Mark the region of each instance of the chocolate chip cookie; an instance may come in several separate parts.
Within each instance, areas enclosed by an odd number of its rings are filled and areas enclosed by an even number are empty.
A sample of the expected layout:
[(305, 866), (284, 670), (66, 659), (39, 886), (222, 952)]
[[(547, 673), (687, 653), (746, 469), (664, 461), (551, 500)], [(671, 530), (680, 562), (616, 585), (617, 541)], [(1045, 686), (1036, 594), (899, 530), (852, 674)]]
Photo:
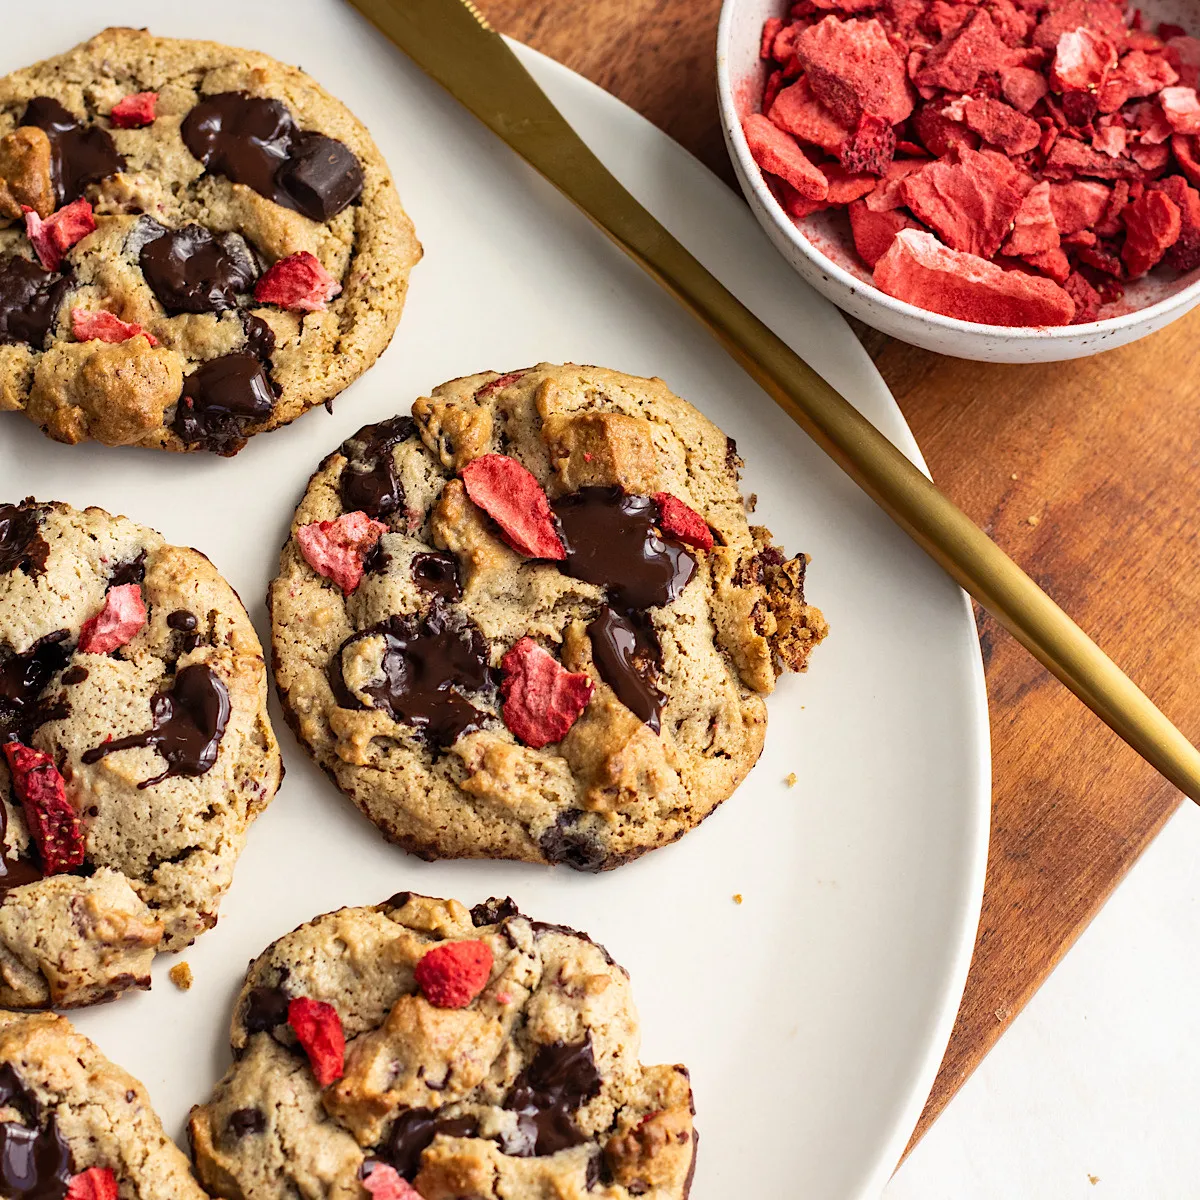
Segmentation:
[(530, 1200), (534, 1197), (683, 1200), (690, 1187), (696, 1148), (688, 1072), (680, 1065), (645, 1067), (638, 1061), (639, 1029), (628, 977), (603, 948), (576, 931), (527, 919), (509, 900), (491, 900), (469, 911), (459, 902), (403, 893), (376, 907), (348, 908), (322, 916), (278, 940), (252, 963), (235, 1007), (231, 1038), (235, 1061), (208, 1102), (192, 1110), (190, 1132), (199, 1178), (212, 1194), (236, 1200), (322, 1196), (332, 1200), (360, 1200), (364, 1193), (394, 1200)]
[(782, 669), (802, 670), (827, 624), (804, 597), (805, 556), (788, 558), (763, 527), (750, 527), (738, 488), (740, 461), (735, 446), (715, 425), (662, 384), (597, 367), (540, 365), (527, 371), (477, 374), (441, 386), (404, 415), (361, 430), (320, 464), (299, 507), (270, 593), (275, 677), (289, 722), (314, 758), (387, 836), (421, 857), (502, 857), (602, 871), (682, 836), (735, 790), (762, 751), (766, 722), (765, 698)]
[(186, 1157), (167, 1137), (142, 1084), (108, 1060), (92, 1042), (75, 1031), (67, 1019), (47, 1013), (23, 1014), (0, 1011), (0, 1195), (38, 1200), (116, 1200), (117, 1196), (149, 1200), (204, 1200), (204, 1194), (191, 1175)]
[(157, 38), (144, 30), (114, 28), (60, 56), (0, 79), (0, 410), (22, 411), (55, 440), (236, 453), (250, 435), (279, 427), (344, 389), (373, 363), (389, 342), (403, 307), (409, 273), (421, 252), (386, 165), (366, 130), (343, 105), (302, 72), (260, 54), (207, 42)]
[(148, 984), (154, 954), (181, 949), (214, 924), (250, 822), (270, 803), (282, 775), (281, 757), (266, 713), (266, 672), (260, 643), (237, 596), (202, 553), (166, 544), (158, 533), (101, 510), (30, 501), (0, 506), (0, 1003), (21, 1007), (66, 1007), (93, 1003)]

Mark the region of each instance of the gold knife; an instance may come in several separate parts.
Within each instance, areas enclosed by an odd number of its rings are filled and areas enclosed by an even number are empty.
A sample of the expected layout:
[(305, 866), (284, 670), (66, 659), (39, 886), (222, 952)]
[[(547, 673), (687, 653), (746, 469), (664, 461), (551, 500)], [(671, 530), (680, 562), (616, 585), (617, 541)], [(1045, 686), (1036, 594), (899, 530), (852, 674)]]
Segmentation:
[(634, 199), (583, 142), (470, 0), (349, 0), (360, 11), (417, 64), (571, 200), (714, 334), (751, 377), (948, 573), (1113, 730), (1192, 800), (1200, 802), (1200, 754), (1156, 707), (1046, 594), (869, 422), (721, 284)]

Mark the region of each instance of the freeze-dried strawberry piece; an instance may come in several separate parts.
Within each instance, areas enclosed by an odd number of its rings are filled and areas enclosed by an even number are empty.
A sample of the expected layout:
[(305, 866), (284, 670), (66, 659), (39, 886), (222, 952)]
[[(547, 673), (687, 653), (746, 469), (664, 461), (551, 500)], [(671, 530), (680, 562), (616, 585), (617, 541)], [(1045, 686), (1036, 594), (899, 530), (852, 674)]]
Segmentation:
[(1138, 50), (1124, 56), (1112, 78), (1121, 84), (1126, 100), (1152, 96), (1162, 89), (1178, 82), (1178, 74), (1164, 55), (1148, 53)]
[(1166, 87), (1159, 94), (1159, 101), (1166, 119), (1174, 132), (1178, 134), (1189, 135), (1200, 133), (1200, 101), (1194, 88), (1188, 87)]
[(984, 141), (1013, 156), (1028, 152), (1038, 145), (1041, 137), (1041, 128), (1036, 121), (1022, 114), (1009, 105), (997, 100), (985, 98), (968, 98), (963, 107), (965, 125), (981, 136)]
[(535, 478), (522, 464), (504, 455), (488, 454), (475, 459), (462, 468), (460, 474), (469, 498), (499, 525), (505, 540), (516, 551), (530, 558), (561, 560), (567, 555), (556, 530), (547, 497)]
[[(801, 141), (836, 153), (851, 134), (851, 129), (838, 120), (813, 96), (807, 78), (803, 78), (780, 91), (769, 108), (769, 118), (777, 127)], [(764, 100), (764, 111), (768, 107)]]
[(107, 343), (119, 343), (137, 336), (144, 336), (152, 347), (158, 344), (157, 339), (139, 324), (126, 322), (106, 311), (91, 311), (76, 307), (71, 310), (72, 332), (77, 341), (98, 340)]
[(592, 680), (585, 674), (568, 672), (556, 658), (529, 637), (523, 637), (505, 654), (501, 662), (503, 708), (502, 713), (505, 726), (523, 743), (537, 749), (562, 740), (589, 703), (594, 687)]
[(1082, 27), (1062, 33), (1057, 43), (1050, 73), (1050, 86), (1057, 92), (1083, 91), (1094, 92), (1104, 83), (1109, 73), (1117, 64), (1117, 51), (1109, 40), (1087, 28)]
[(1051, 280), (1005, 270), (984, 259), (948, 249), (927, 233), (904, 229), (875, 268), (874, 282), (888, 294), (930, 311), (973, 322), (1010, 326), (1048, 326), (1069, 324), (1074, 314), (1074, 304), (1069, 295)]
[(42, 266), (49, 271), (56, 271), (60, 267), (64, 253), (96, 228), (92, 205), (83, 197), (57, 210), (48, 218), (43, 221), (33, 209), (22, 205), (26, 226), (26, 233)]
[(1092, 139), (1092, 145), (1094, 149), (1111, 157), (1118, 158), (1125, 152), (1127, 140), (1127, 130), (1123, 125), (1113, 124), (1098, 128)]
[(1079, 262), (1092, 268), (1096, 271), (1118, 279), (1124, 277), (1125, 271), (1120, 258), (1104, 243), (1098, 243), (1093, 246), (1080, 246), (1075, 253)]
[(1166, 41), (1164, 56), (1167, 61), (1178, 74), (1178, 81), (1186, 86), (1200, 87), (1200, 39), (1188, 36), (1175, 36)]
[(907, 214), (897, 209), (878, 212), (873, 211), (865, 201), (859, 201), (849, 205), (848, 214), (856, 250), (867, 266), (873, 268), (890, 247), (896, 236), (903, 229), (920, 227)]
[(254, 297), (259, 303), (272, 304), (290, 310), (311, 312), (325, 310), (328, 302), (342, 291), (341, 285), (326, 270), (316, 256), (306, 251), (300, 251), (278, 261), (261, 276), (254, 289)]
[(1114, 159), (1073, 138), (1061, 136), (1055, 143), (1048, 156), (1045, 171), (1046, 176), (1051, 179), (1068, 179), (1080, 174), (1103, 179), (1133, 178), (1141, 173), (1135, 163), (1122, 159)]
[(814, 200), (824, 200), (828, 189), (827, 180), (817, 167), (809, 160), (793, 138), (784, 133), (767, 118), (759, 114), (752, 114), (743, 120), (743, 130), (751, 155), (762, 170), (782, 178), (802, 195)]
[(1051, 50), (1056, 48), (1062, 34), (1082, 27), (1108, 38), (1118, 49), (1123, 49), (1127, 32), (1122, 8), (1108, 0), (1052, 0), (1032, 36), (1032, 42), (1036, 46)]
[(1200, 154), (1197, 150), (1197, 138), (1176, 134), (1171, 139), (1170, 148), (1183, 173), (1193, 185), (1200, 187)]
[(109, 1168), (92, 1167), (71, 1177), (68, 1184), (64, 1200), (118, 1200), (119, 1193), (115, 1176)]
[(936, 157), (942, 157), (950, 153), (955, 147), (964, 146), (969, 149), (978, 149), (981, 140), (978, 134), (966, 127), (957, 106), (944, 105), (941, 100), (928, 102), (918, 107), (911, 122), (917, 137), (929, 152)]
[(783, 20), (778, 17), (769, 17), (764, 22), (760, 43), (760, 58), (769, 62), (772, 58), (772, 50), (775, 38), (783, 27)]
[(355, 591), (363, 576), (365, 559), (388, 528), (384, 523), (371, 519), (364, 511), (355, 511), (341, 515), (336, 520), (311, 523), (298, 527), (295, 536), (303, 557), (318, 574), (330, 579), (347, 595)]
[[(1170, 161), (1170, 152), (1169, 147), (1162, 145), (1135, 145), (1129, 148), (1129, 155), (1144, 174), (1145, 179), (1152, 179), (1162, 174)], [(1136, 181), (1132, 186), (1137, 186)]]
[(950, 156), (928, 164), (905, 180), (903, 192), (907, 205), (918, 219), (935, 230), (951, 249), (990, 258), (999, 248), (1021, 204), (1028, 182), (1008, 159), (998, 153), (959, 148)]
[(924, 159), (894, 160), (883, 178), (875, 189), (865, 198), (867, 206), (874, 212), (884, 212), (901, 207), (906, 203), (904, 195), (904, 183), (908, 176), (925, 167), (929, 160)]
[(906, 119), (912, 111), (913, 103), (904, 62), (890, 41), (882, 24), (876, 18), (843, 20), (831, 15), (803, 31), (796, 43), (797, 56), (805, 71), (814, 96), (843, 124), (854, 128), (864, 113), (874, 114), (891, 125)]
[(824, 201), (812, 201), (802, 196), (781, 180), (774, 180), (773, 187), (780, 202), (790, 217), (798, 221), (816, 212), (836, 207), (841, 208), (871, 193), (879, 182), (878, 177), (865, 173), (853, 173), (836, 163), (824, 164), (823, 170), (828, 180), (828, 193)]
[(1050, 201), (1050, 184), (1044, 181), (1037, 184), (1026, 194), (1014, 218), (1014, 226), (1003, 246), (1003, 253), (1010, 256), (1021, 257), (1040, 254), (1059, 249), (1060, 237)]
[(1040, 273), (1053, 280), (1056, 284), (1063, 285), (1071, 273), (1070, 261), (1065, 253), (1060, 247), (1046, 251), (1025, 256), (1021, 260)]
[(131, 583), (108, 588), (102, 609), (82, 625), (78, 645), (79, 653), (106, 654), (129, 642), (146, 624), (147, 614), (139, 583)]
[(487, 395), (494, 391), (507, 386), (519, 380), (527, 371), (521, 370), (500, 375), (484, 384), (476, 390), (475, 397), (481, 397)]
[(1117, 180), (1110, 191), (1101, 216), (1093, 223), (1092, 232), (1099, 237), (1111, 238), (1117, 236), (1122, 230), (1120, 215), (1130, 198), (1130, 186), (1127, 180)]
[(127, 94), (112, 107), (110, 114), (111, 123), (116, 127), (124, 129), (139, 128), (152, 124), (156, 118), (156, 105), (159, 93), (152, 91)]
[(1008, 49), (999, 34), (987, 9), (976, 7), (953, 35), (944, 39), (924, 54), (912, 80), (918, 87), (943, 89), (964, 94), (975, 88), (982, 74), (991, 74), (1007, 63)]
[(1167, 265), (1179, 271), (1190, 271), (1200, 265), (1200, 192), (1189, 186), (1182, 176), (1173, 175), (1149, 185), (1152, 190), (1162, 190), (1180, 210), (1181, 224), (1180, 236), (1164, 257)]
[(882, 176), (895, 156), (896, 140), (894, 129), (883, 119), (870, 114), (864, 114), (854, 133), (844, 144), (840, 153), (841, 162), (846, 169), (853, 172), (867, 172)]
[(416, 965), (415, 974), (417, 984), (425, 998), (435, 1007), (456, 1009), (465, 1007), (486, 987), (493, 964), (493, 954), (489, 945), (482, 940), (442, 942), (425, 953)]
[(1002, 94), (1007, 101), (1020, 112), (1028, 114), (1049, 91), (1049, 86), (1045, 78), (1040, 72), (1024, 66), (1015, 66), (1001, 69), (999, 73)]
[(392, 1165), (377, 1160), (372, 1163), (370, 1172), (361, 1179), (362, 1185), (374, 1200), (424, 1200), (421, 1195)]
[(1182, 226), (1180, 210), (1163, 191), (1147, 191), (1143, 196), (1129, 204), (1121, 215), (1128, 234), (1121, 255), (1130, 277), (1142, 276), (1158, 263), (1179, 238)]
[(332, 1005), (305, 997), (297, 997), (288, 1002), (287, 1021), (308, 1058), (314, 1076), (319, 1086), (324, 1088), (341, 1078), (344, 1073), (345, 1035), (338, 1012)]
[(1111, 195), (1111, 188), (1103, 183), (1081, 180), (1066, 183), (1051, 183), (1049, 189), (1049, 202), (1060, 234), (1071, 234), (1091, 228), (1100, 220)]
[(1076, 309), (1072, 324), (1080, 324), (1090, 322), (1097, 318), (1102, 302), (1100, 294), (1079, 272), (1072, 272), (1062, 286), (1075, 303)]
[(48, 754), (17, 742), (8, 742), (2, 746), (12, 778), (13, 790), (21, 803), (29, 831), (39, 850), (44, 874), (49, 875), (71, 871), (83, 864), (85, 855), (84, 832), (78, 814), (66, 796), (65, 781)]
[(654, 493), (653, 498), (659, 510), (659, 525), (665, 535), (695, 548), (707, 550), (713, 548), (714, 542), (711, 530), (701, 515), (681, 500), (667, 492)]

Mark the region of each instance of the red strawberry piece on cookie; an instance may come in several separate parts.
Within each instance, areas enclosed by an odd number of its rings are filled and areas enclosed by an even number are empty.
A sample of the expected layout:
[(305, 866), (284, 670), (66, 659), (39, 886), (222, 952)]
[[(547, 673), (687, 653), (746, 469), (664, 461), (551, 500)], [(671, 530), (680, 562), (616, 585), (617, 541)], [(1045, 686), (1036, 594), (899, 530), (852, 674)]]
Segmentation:
[(115, 104), (110, 113), (111, 122), (117, 128), (125, 129), (146, 127), (156, 120), (156, 105), (158, 98), (158, 92), (149, 91), (129, 94)]
[(421, 1194), (390, 1164), (375, 1160), (371, 1165), (371, 1170), (362, 1178), (362, 1186), (374, 1200), (423, 1200)]
[(474, 940), (443, 943), (426, 952), (417, 964), (415, 971), (416, 982), (425, 998), (435, 1007), (457, 1009), (466, 1007), (486, 987), (494, 961), (491, 948), (486, 942)]
[(17, 742), (7, 742), (2, 747), (12, 777), (13, 789), (21, 803), (27, 825), (40, 853), (43, 871), (47, 875), (68, 872), (82, 865), (85, 857), (84, 833), (78, 814), (66, 795), (63, 777), (48, 754)]
[(384, 523), (374, 520), (363, 511), (352, 511), (334, 520), (306, 524), (296, 530), (296, 539), (303, 556), (316, 573), (332, 580), (347, 596), (357, 588), (363, 576), (365, 559), (388, 528)]
[(519, 553), (531, 558), (564, 560), (566, 553), (556, 529), (546, 494), (534, 476), (520, 463), (510, 457), (498, 454), (488, 454), (475, 459), (463, 467), (460, 474), (469, 498), (498, 524), (507, 544)]
[(524, 744), (536, 749), (563, 740), (589, 702), (594, 689), (593, 681), (585, 674), (568, 672), (557, 659), (529, 637), (523, 637), (514, 644), (501, 660), (503, 709), (502, 713), (505, 726)]
[(77, 649), (82, 653), (106, 654), (129, 642), (146, 625), (147, 613), (139, 584), (131, 583), (110, 588), (106, 594), (103, 608), (82, 625)]
[(324, 310), (330, 300), (342, 291), (341, 284), (329, 274), (316, 256), (306, 251), (300, 251), (278, 261), (265, 272), (255, 286), (254, 295), (258, 303), (273, 304), (288, 310), (312, 312)]
[(64, 1200), (118, 1200), (119, 1193), (115, 1177), (109, 1168), (92, 1167), (71, 1177), (69, 1181)]
[(707, 550), (713, 548), (714, 540), (711, 530), (701, 515), (681, 500), (669, 493), (659, 492), (652, 496), (659, 510), (659, 525), (665, 535), (696, 548)]
[(311, 1068), (319, 1086), (326, 1087), (342, 1077), (344, 1070), (345, 1038), (341, 1021), (336, 1009), (330, 1004), (305, 997), (291, 999), (288, 1006), (288, 1022), (309, 1060)]
[(92, 205), (83, 197), (57, 210), (48, 218), (44, 220), (31, 208), (23, 206), (27, 235), (41, 264), (46, 270), (55, 271), (60, 267), (64, 253), (96, 228)]
[(152, 347), (158, 344), (157, 339), (139, 324), (126, 322), (107, 311), (91, 311), (76, 307), (71, 310), (72, 332), (77, 341), (83, 342), (97, 340), (107, 343), (119, 343), (136, 336), (144, 336)]

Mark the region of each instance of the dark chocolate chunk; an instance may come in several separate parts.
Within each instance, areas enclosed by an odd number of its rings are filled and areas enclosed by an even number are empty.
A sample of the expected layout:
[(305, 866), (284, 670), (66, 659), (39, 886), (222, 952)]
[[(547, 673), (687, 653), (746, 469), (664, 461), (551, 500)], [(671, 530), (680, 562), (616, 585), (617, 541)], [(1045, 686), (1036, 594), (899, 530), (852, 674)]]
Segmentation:
[(245, 427), (269, 418), (274, 408), (276, 394), (260, 360), (246, 353), (232, 353), (204, 362), (185, 379), (181, 397), (177, 405), (173, 428), (183, 441), (222, 454), (234, 453), (245, 443)]
[(19, 567), (29, 576), (36, 577), (44, 573), (50, 547), (39, 532), (40, 510), (27, 501), (19, 505), (0, 505), (0, 574), (5, 574)]
[(662, 606), (676, 599), (695, 573), (696, 560), (683, 545), (664, 539), (657, 527), (659, 509), (651, 497), (625, 493), (620, 487), (589, 487), (561, 498), (551, 505), (560, 525), (567, 556), (559, 568), (572, 577), (605, 587), (617, 608), (640, 609)]
[(167, 230), (141, 246), (139, 257), (141, 268), (151, 289), (169, 313), (199, 313), (224, 311), (235, 307), (238, 295), (250, 291), (258, 277), (259, 270), (244, 240), (232, 233), (214, 235), (202, 225), (190, 224), (177, 229)]
[(81, 761), (90, 765), (108, 754), (130, 748), (153, 747), (167, 762), (167, 768), (159, 775), (138, 784), (139, 789), (150, 787), (168, 778), (179, 776), (199, 776), (211, 769), (217, 759), (220, 743), (230, 715), (230, 701), (227, 686), (208, 666), (198, 663), (187, 666), (176, 675), (170, 688), (155, 694), (151, 701), (152, 727), (141, 733), (106, 742), (85, 752)]
[(559, 1041), (539, 1047), (528, 1067), (519, 1075), (504, 1102), (505, 1108), (518, 1113), (517, 1133), (502, 1139), (501, 1146), (504, 1153), (519, 1157), (544, 1156), (581, 1143), (587, 1140), (571, 1119), (571, 1113), (599, 1094), (602, 1080), (596, 1067), (590, 1035), (582, 1043), (570, 1044)]
[(264, 1132), (266, 1128), (266, 1118), (261, 1109), (254, 1107), (249, 1107), (236, 1110), (230, 1115), (228, 1124), (230, 1131), (237, 1139), (250, 1134), (258, 1134)]
[(518, 907), (511, 897), (502, 898), (493, 897), (483, 903), (476, 905), (470, 910), (473, 924), (476, 927), (499, 924), (501, 921), (521, 915)]
[(411, 567), (413, 581), (418, 589), (449, 601), (458, 601), (463, 597), (458, 560), (451, 554), (439, 552), (421, 552), (413, 557)]
[(42, 693), (54, 676), (66, 666), (71, 656), (71, 651), (65, 644), (70, 632), (64, 628), (39, 638), (27, 651), (19, 654), (10, 653), (5, 658), (0, 650), (0, 743), (15, 738), (27, 744), (34, 730), (47, 721), (65, 715), (64, 710), (51, 699), (42, 697)]
[(404, 907), (412, 897), (413, 893), (406, 891), (394, 893), (384, 904), (383, 907), (398, 909)]
[(401, 1112), (393, 1123), (388, 1135), (379, 1152), (382, 1160), (392, 1165), (400, 1175), (410, 1180), (418, 1173), (422, 1153), (438, 1135), (450, 1137), (474, 1137), (478, 1135), (478, 1122), (475, 1117), (439, 1118), (436, 1111), (424, 1108), (410, 1108)]
[(173, 629), (184, 632), (193, 632), (197, 626), (197, 617), (187, 609), (173, 610), (166, 618), (167, 625)]
[(101, 180), (124, 169), (125, 163), (108, 132), (99, 126), (84, 125), (58, 101), (48, 97), (37, 97), (29, 101), (19, 125), (40, 127), (48, 136), (51, 148), (51, 175), (56, 194), (57, 207), (70, 203), (82, 196), (87, 185)]
[(314, 132), (300, 132), (288, 107), (278, 100), (250, 96), (242, 92), (226, 92), (205, 97), (196, 104), (182, 122), (181, 135), (190, 152), (212, 173), (222, 175), (285, 207), (295, 210), (316, 221), (327, 221), (360, 195), (364, 181), (359, 161), (343, 143)]
[(119, 563), (109, 572), (108, 587), (115, 587), (135, 583), (143, 583), (145, 576), (145, 567), (146, 551), (142, 550), (131, 560)]
[(289, 998), (281, 989), (273, 987), (255, 987), (250, 990), (243, 1015), (242, 1022), (247, 1033), (269, 1032), (287, 1021), (289, 1002)]
[(366, 638), (381, 637), (385, 643), (381, 662), (382, 680), (361, 688), (375, 706), (389, 713), (397, 721), (417, 728), (434, 747), (446, 748), (464, 734), (480, 729), (488, 715), (474, 707), (462, 692), (477, 692), (493, 684), (486, 642), (475, 625), (435, 604), (427, 616), (394, 616), (346, 640), (330, 664), (329, 678), (340, 707), (365, 707), (347, 688), (342, 671), (342, 655), (351, 644)]
[(242, 313), (242, 322), (246, 337), (246, 352), (258, 359), (269, 369), (276, 344), (275, 335), (269, 324), (263, 319), (250, 313)]
[(10, 1200), (63, 1200), (74, 1171), (69, 1147), (58, 1132), (55, 1116), (52, 1112), (44, 1127), (40, 1124), (41, 1106), (32, 1090), (26, 1087), (10, 1063), (0, 1064), (0, 1107), (11, 1107), (21, 1114), (23, 1122), (0, 1122), (0, 1194)]
[(76, 665), (67, 668), (63, 673), (61, 677), (61, 681), (64, 685), (71, 686), (85, 681), (89, 675), (88, 668)]
[(581, 810), (568, 810), (559, 814), (555, 824), (546, 830), (539, 839), (539, 846), (547, 861), (552, 864), (569, 866), (579, 871), (596, 872), (604, 869), (607, 859), (605, 849), (598, 841), (584, 833), (572, 828), (582, 815)]
[(45, 270), (39, 264), (18, 255), (0, 258), (0, 344), (26, 344), (42, 350), (71, 282), (65, 277)]
[(391, 451), (394, 446), (415, 436), (417, 431), (416, 422), (410, 417), (395, 417), (377, 424), (364, 427), (342, 445), (341, 452), (348, 460), (340, 481), (340, 494), (345, 511), (363, 511), (376, 520), (404, 506), (404, 489), (397, 476)]
[(608, 606), (603, 606), (587, 630), (591, 642), (594, 661), (602, 679), (613, 689), (619, 700), (655, 732), (659, 732), (662, 706), (665, 698), (655, 685), (661, 661), (661, 648), (652, 625), (644, 613), (621, 614)]

